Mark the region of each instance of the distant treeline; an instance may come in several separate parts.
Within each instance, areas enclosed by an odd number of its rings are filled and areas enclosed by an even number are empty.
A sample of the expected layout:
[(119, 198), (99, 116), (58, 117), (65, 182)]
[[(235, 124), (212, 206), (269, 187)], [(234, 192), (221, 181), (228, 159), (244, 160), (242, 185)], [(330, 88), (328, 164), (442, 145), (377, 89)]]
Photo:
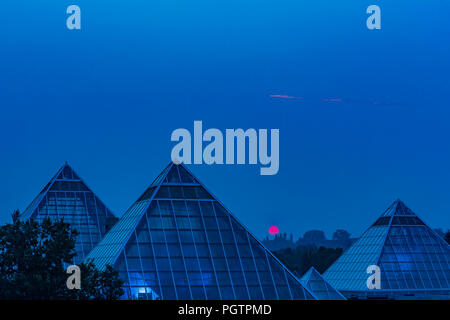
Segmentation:
[(337, 259), (338, 259), (343, 252), (343, 249), (339, 248), (330, 248), (311, 246), (299, 246), (295, 248), (289, 248), (277, 251), (274, 252), (275, 256), (289, 268), (295, 275), (300, 276), (307, 272), (310, 267), (313, 267), (322, 273)]
[(356, 238), (352, 238), (350, 233), (348, 231), (341, 229), (337, 229), (333, 234), (331, 239), (327, 239), (324, 231), (320, 230), (312, 230), (305, 232), (303, 236), (299, 238), (294, 242), (292, 233), (288, 237), (286, 233), (279, 234), (274, 237), (268, 237), (264, 238), (262, 242), (268, 249), (272, 251), (276, 251), (288, 248), (295, 248), (299, 246), (309, 246), (313, 245), (318, 247), (333, 248), (340, 248), (345, 250), (347, 248), (356, 240)]

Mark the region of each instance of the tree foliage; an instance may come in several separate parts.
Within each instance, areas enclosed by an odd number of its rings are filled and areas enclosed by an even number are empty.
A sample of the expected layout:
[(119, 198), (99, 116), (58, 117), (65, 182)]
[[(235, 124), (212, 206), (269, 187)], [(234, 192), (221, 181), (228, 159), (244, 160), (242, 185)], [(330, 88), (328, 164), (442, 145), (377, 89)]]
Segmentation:
[(332, 238), (333, 240), (342, 241), (347, 241), (350, 239), (351, 235), (349, 232), (343, 229), (337, 229), (333, 234)]
[(333, 249), (333, 248), (317, 247), (313, 245), (311, 246), (299, 246), (294, 249), (290, 248), (274, 252), (278, 259), (282, 262), (294, 273), (299, 276), (303, 275), (309, 268), (313, 266), (322, 274), (342, 253), (344, 251), (340, 248)]
[(30, 299), (34, 300), (45, 299), (116, 299), (123, 294), (122, 281), (118, 278), (118, 274), (110, 265), (103, 271), (98, 270), (91, 261), (79, 265), (81, 272), (81, 289), (68, 289), (66, 283), (69, 276), (66, 272), (66, 267), (72, 264), (73, 259), (76, 254), (75, 247), (77, 232), (70, 228), (69, 224), (62, 221), (53, 222), (47, 219), (41, 223), (31, 220), (23, 222), (17, 219), (13, 224), (7, 224), (0, 227), (0, 299)]
[(450, 244), (450, 230), (446, 232), (445, 237), (444, 237), (447, 243)]

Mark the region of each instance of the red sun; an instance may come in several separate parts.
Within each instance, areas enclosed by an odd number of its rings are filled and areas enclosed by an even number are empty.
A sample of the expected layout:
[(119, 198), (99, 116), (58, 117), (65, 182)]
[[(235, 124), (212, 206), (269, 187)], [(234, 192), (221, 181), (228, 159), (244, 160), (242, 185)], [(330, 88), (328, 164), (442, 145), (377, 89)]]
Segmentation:
[(279, 232), (279, 228), (276, 226), (271, 226), (268, 231), (269, 231), (269, 234), (274, 235), (278, 234)]

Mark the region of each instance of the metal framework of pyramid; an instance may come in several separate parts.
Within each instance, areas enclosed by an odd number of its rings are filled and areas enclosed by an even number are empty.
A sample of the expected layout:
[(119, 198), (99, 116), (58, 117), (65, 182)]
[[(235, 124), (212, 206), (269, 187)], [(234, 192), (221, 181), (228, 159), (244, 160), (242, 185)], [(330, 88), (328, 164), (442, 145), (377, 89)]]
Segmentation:
[[(348, 297), (362, 298), (379, 297), (398, 299), (406, 299), (413, 297), (417, 299), (450, 299), (450, 246), (401, 201), (397, 199), (381, 216), (324, 274), (324, 278), (332, 285)], [(380, 266), (381, 284), (381, 289), (367, 289), (367, 280), (369, 276), (366, 269), (371, 265)]]
[(77, 254), (74, 258), (74, 263), (76, 264), (82, 261), (107, 232), (108, 225), (114, 223), (117, 219), (113, 214), (80, 178), (70, 166), (66, 163), (60, 168), (56, 174), (26, 209), (25, 211), (16, 218), (25, 221), (29, 219), (33, 219), (39, 222), (46, 218), (55, 221), (62, 219), (79, 232), (75, 247)]
[(315, 299), (314, 295), (265, 248), (184, 166), (170, 163), (151, 185), (130, 208), (92, 251), (86, 259), (91, 259), (101, 270), (108, 264), (114, 266), (125, 283), (123, 299), (165, 299), (170, 300), (193, 299), (197, 300), (244, 299)]
[(301, 279), (301, 283), (312, 292), (313, 292), (316, 297), (320, 300), (347, 300), (341, 293), (328, 283), (314, 267), (311, 267), (303, 276)]

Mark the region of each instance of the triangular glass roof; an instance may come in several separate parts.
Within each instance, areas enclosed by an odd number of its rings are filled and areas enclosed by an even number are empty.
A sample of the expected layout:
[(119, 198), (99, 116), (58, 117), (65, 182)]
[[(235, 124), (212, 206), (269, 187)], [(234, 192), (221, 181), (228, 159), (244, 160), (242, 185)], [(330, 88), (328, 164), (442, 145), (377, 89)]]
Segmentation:
[(382, 217), (397, 216), (416, 216), (414, 212), (407, 207), (401, 200), (398, 199), (392, 203), (389, 207), (382, 215)]
[(39, 221), (49, 217), (53, 221), (62, 219), (79, 232), (75, 248), (77, 255), (74, 259), (74, 263), (81, 262), (106, 233), (108, 226), (116, 221), (115, 216), (79, 177), (71, 167), (66, 162), (58, 171), (55, 175), (26, 209), (23, 213), (19, 215), (18, 219), (23, 220), (33, 219)]
[(324, 273), (324, 277), (329, 283), (342, 292), (350, 291), (375, 291), (367, 288), (367, 280), (370, 275), (366, 272), (369, 265), (376, 265), (380, 267), (381, 275), (381, 288), (377, 291), (429, 291), (450, 292), (450, 249), (448, 244), (419, 218), (400, 200), (396, 200), (370, 228)]
[(327, 282), (315, 268), (311, 267), (304, 275), (301, 279), (301, 283), (312, 292), (313, 292), (316, 297), (320, 300), (347, 300), (343, 295)]
[(131, 207), (93, 250), (88, 257), (101, 269), (108, 264), (113, 265), (125, 282), (125, 292), (124, 299), (198, 299), (315, 299), (314, 295), (304, 288), (297, 278), (290, 272), (221, 204), (184, 166), (171, 163)]

